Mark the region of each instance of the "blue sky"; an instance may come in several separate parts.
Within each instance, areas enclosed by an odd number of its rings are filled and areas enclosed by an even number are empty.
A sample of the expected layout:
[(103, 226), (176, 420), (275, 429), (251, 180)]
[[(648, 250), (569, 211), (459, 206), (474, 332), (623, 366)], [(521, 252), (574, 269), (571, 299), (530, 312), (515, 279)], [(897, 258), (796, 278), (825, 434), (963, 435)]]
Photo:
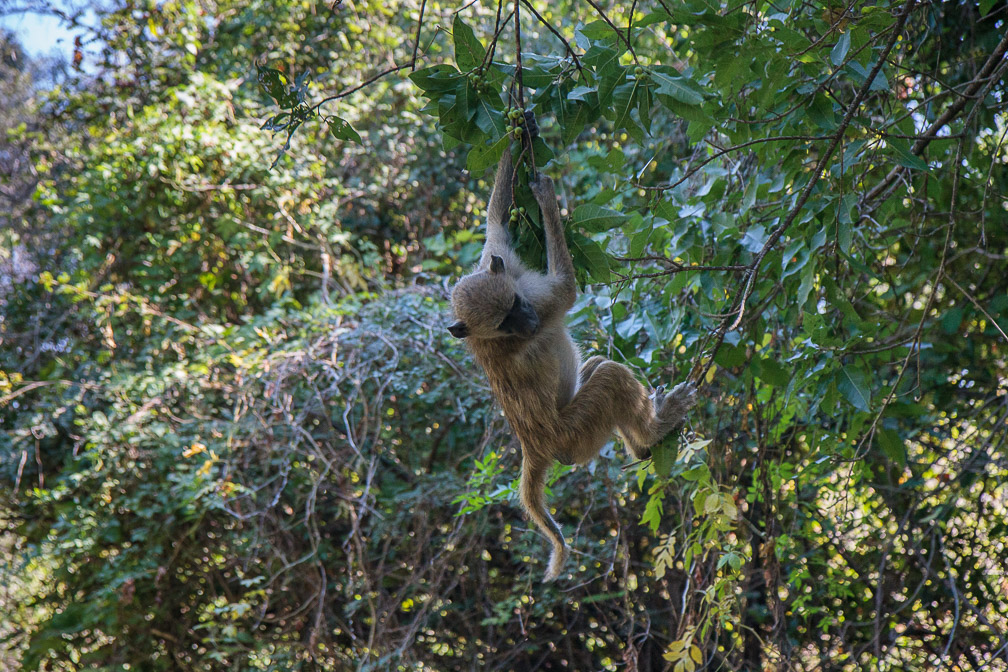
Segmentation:
[(74, 35), (68, 31), (58, 19), (51, 16), (32, 13), (20, 13), (0, 17), (0, 25), (13, 32), (28, 53), (34, 56), (47, 55), (57, 55), (67, 60), (72, 59)]

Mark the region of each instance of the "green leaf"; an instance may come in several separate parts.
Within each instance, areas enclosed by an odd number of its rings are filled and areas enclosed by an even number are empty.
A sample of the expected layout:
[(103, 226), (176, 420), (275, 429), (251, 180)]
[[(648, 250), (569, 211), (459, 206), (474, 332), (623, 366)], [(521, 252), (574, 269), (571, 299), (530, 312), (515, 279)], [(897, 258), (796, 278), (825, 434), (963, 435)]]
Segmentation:
[(637, 82), (633, 81), (619, 85), (612, 91), (614, 129), (624, 129), (639, 142), (643, 141), (643, 134), (638, 126), (633, 121), (631, 114), (637, 104), (637, 98), (636, 93), (638, 89)]
[(798, 308), (803, 309), (807, 301), (810, 292), (813, 287), (815, 275), (816, 264), (813, 262), (806, 265), (802, 271), (800, 284), (796, 298)]
[(630, 242), (629, 253), (630, 257), (640, 257), (647, 245), (649, 239), (653, 232), (653, 228), (646, 223), (645, 226), (632, 235)]
[(715, 362), (723, 368), (730, 369), (736, 368), (745, 362), (746, 354), (745, 349), (740, 347), (730, 345), (726, 343), (716, 351)]
[(471, 173), (476, 174), (481, 173), (489, 167), (495, 165), (500, 159), (503, 153), (508, 147), (508, 139), (505, 135), (493, 143), (485, 143), (473, 146), (468, 155), (466, 161), (466, 167)]
[(677, 453), (675, 449), (665, 444), (659, 444), (654, 447), (652, 451), (652, 457), (655, 473), (661, 478), (668, 477), (677, 458)]
[(598, 19), (578, 28), (577, 32), (586, 38), (593, 40), (598, 40), (614, 42), (619, 42), (619, 37), (608, 23), (600, 19)]
[(588, 203), (578, 206), (572, 214), (572, 222), (587, 231), (594, 232), (602, 232), (624, 224), (629, 219), (625, 214), (603, 207)]
[(571, 250), (575, 265), (586, 270), (591, 278), (598, 282), (609, 282), (611, 275), (608, 257), (599, 244), (579, 233), (573, 231), (570, 235)]
[(773, 358), (764, 358), (758, 361), (757, 372), (757, 377), (769, 384), (775, 387), (783, 389), (787, 387), (792, 377), (786, 368)]
[[(866, 81), (870, 70), (855, 60), (851, 60), (845, 65), (845, 70), (852, 78), (859, 85)], [(869, 88), (870, 91), (884, 91), (889, 89), (889, 84), (882, 70), (880, 70), (876, 75)]]
[(825, 130), (830, 131), (834, 130), (837, 126), (837, 121), (832, 102), (824, 94), (818, 94), (813, 97), (811, 102), (806, 108), (807, 115), (817, 126)]
[(719, 493), (711, 493), (706, 496), (703, 505), (703, 512), (706, 514), (711, 514), (720, 510), (721, 506), (721, 499)]
[[(661, 9), (657, 9), (641, 18), (637, 19), (634, 23), (634, 28), (643, 28), (653, 24), (672, 21), (672, 17), (668, 13)], [(988, 0), (989, 2), (993, 2), (995, 0)]]
[(745, 214), (755, 204), (758, 184), (758, 175), (752, 175), (746, 187), (743, 196), (739, 212), (740, 215)]
[(927, 171), (928, 167), (927, 163), (919, 157), (911, 153), (909, 143), (905, 140), (901, 138), (888, 137), (886, 141), (887, 146), (891, 148), (896, 156), (896, 160), (899, 165), (916, 170)]
[(749, 228), (742, 237), (741, 243), (743, 247), (750, 252), (756, 254), (760, 252), (770, 238), (770, 234), (767, 233), (763, 226), (756, 225)]
[(591, 45), (582, 58), (582, 63), (593, 68), (599, 73), (610, 69), (614, 66), (619, 68), (619, 53), (616, 49), (597, 43)]
[(848, 366), (844, 366), (838, 375), (837, 384), (838, 389), (851, 404), (860, 411), (870, 411), (870, 388), (865, 374), (861, 370)]
[(681, 75), (668, 65), (651, 69), (651, 77), (657, 85), (655, 93), (667, 95), (675, 100), (688, 105), (699, 106), (704, 102), (704, 92), (695, 82)]
[[(554, 56), (547, 56), (530, 53), (524, 53), (523, 58), (522, 83), (526, 87), (537, 89), (548, 86), (561, 75), (564, 63), (562, 58)], [(510, 67), (505, 69), (513, 73), (514, 68)]]
[(907, 463), (907, 457), (904, 442), (896, 431), (884, 428), (877, 431), (876, 436), (879, 446), (884, 454), (899, 467), (905, 467)]
[(830, 59), (834, 66), (838, 67), (842, 65), (848, 53), (851, 43), (850, 31), (842, 33), (837, 43), (830, 52)]
[(508, 126), (502, 109), (497, 109), (487, 98), (479, 98), (476, 104), (476, 113), (475, 122), (478, 129), (487, 135), (494, 137), (499, 137), (504, 135)]
[(460, 71), (466, 72), (474, 70), (482, 65), (486, 55), (486, 49), (476, 37), (471, 27), (463, 21), (460, 14), (456, 14), (453, 23), (453, 37), (455, 53), (455, 59)]
[(662, 502), (664, 495), (664, 491), (660, 490), (650, 496), (646, 505), (645, 510), (641, 518), (641, 523), (649, 526), (653, 533), (657, 533), (661, 521), (662, 509)]
[(532, 143), (533, 152), (536, 165), (543, 166), (553, 159), (555, 155), (551, 147), (543, 140), (541, 136), (537, 136)]
[(362, 140), (360, 136), (347, 121), (337, 116), (331, 116), (325, 119), (329, 130), (338, 139), (351, 141), (362, 145)]
[(803, 240), (799, 239), (795, 239), (789, 245), (782, 255), (782, 279), (786, 278), (802, 269), (808, 261), (810, 253)]
[(440, 64), (418, 70), (410, 74), (410, 78), (416, 85), (427, 93), (432, 94), (455, 91), (457, 84), (457, 79), (463, 75), (453, 66), (449, 64)]
[(947, 309), (940, 320), (941, 327), (944, 333), (950, 335), (955, 334), (959, 330), (965, 314), (965, 310), (962, 306), (959, 306)]

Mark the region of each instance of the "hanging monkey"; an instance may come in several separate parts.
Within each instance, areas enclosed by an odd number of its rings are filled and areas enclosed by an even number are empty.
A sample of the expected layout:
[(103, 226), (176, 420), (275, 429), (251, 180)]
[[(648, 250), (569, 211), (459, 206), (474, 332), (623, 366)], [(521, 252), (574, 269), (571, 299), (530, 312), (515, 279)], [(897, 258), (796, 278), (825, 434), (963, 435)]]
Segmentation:
[[(651, 395), (626, 366), (596, 355), (583, 362), (566, 326), (565, 316), (575, 302), (576, 286), (573, 262), (566, 244), (554, 186), (549, 178), (540, 174), (529, 184), (542, 213), (547, 249), (547, 273), (526, 269), (511, 246), (507, 226), (512, 204), (513, 169), (509, 148), (500, 160), (489, 204), (485, 245), (475, 270), (458, 281), (451, 294), (455, 323), (448, 328), (453, 337), (464, 338), (477, 363), (483, 368), (493, 393), (520, 442), (522, 451), (520, 497), (524, 509), (553, 545), (545, 580), (554, 580), (562, 570), (568, 553), (563, 534), (544, 502), (546, 475), (555, 459), (564, 464), (584, 464), (596, 457), (615, 430), (635, 459), (648, 459), (651, 447), (682, 422), (690, 408), (697, 402), (695, 386), (683, 382), (666, 395), (661, 387)], [(526, 127), (533, 135), (537, 129), (531, 113), (526, 113)]]

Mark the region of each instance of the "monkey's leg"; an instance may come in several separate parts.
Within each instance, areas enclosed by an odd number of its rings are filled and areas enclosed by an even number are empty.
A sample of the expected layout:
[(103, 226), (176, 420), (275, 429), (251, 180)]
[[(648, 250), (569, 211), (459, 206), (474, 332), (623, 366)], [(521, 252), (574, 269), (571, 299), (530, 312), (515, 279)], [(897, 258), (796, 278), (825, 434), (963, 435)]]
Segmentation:
[(565, 240), (554, 184), (550, 178), (539, 173), (529, 185), (538, 204), (542, 215), (547, 249), (547, 265), (550, 274), (569, 280), (572, 287), (575, 287), (575, 275), (572, 259)]
[(588, 361), (594, 364), (594, 371), (586, 378), (569, 405), (560, 410), (558, 440), (560, 454), (556, 458), (563, 462), (585, 463), (597, 456), (602, 447), (617, 428), (625, 439), (628, 447), (637, 458), (645, 458), (648, 453), (647, 448), (659, 439), (659, 420), (647, 391), (626, 366), (607, 360), (593, 362), (594, 358)]
[(597, 355), (591, 357), (583, 363), (579, 373), (579, 386), (583, 385), (595, 371), (599, 365), (605, 361), (607, 361), (605, 357)]

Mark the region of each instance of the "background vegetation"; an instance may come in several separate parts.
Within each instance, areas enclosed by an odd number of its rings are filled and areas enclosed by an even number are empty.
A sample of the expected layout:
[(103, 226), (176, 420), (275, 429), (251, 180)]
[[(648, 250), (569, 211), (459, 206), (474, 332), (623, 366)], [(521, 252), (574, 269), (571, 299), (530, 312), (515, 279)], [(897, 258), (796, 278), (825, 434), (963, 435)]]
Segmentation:
[[(33, 62), (9, 33), (0, 42), (0, 481), (0, 666), (13, 670), (713, 670), (1008, 669), (1008, 226), (1007, 3), (672, 0), (496, 3), (109, 0), (90, 22), (63, 6), (59, 11), (81, 38), (71, 64)], [(518, 513), (515, 488), (519, 451), (462, 346), (447, 335), (447, 287), (479, 254), (490, 168), (510, 146), (511, 107), (535, 109), (544, 138), (523, 160), (557, 179), (583, 291), (570, 321), (584, 348), (626, 362), (653, 383), (700, 380), (703, 395), (684, 440), (669, 440), (649, 463), (631, 466), (618, 444), (585, 469), (556, 468), (550, 500), (575, 550), (565, 577), (543, 585), (544, 542)], [(515, 229), (525, 257), (541, 262), (540, 232), (530, 194), (518, 189), (528, 212)]]

